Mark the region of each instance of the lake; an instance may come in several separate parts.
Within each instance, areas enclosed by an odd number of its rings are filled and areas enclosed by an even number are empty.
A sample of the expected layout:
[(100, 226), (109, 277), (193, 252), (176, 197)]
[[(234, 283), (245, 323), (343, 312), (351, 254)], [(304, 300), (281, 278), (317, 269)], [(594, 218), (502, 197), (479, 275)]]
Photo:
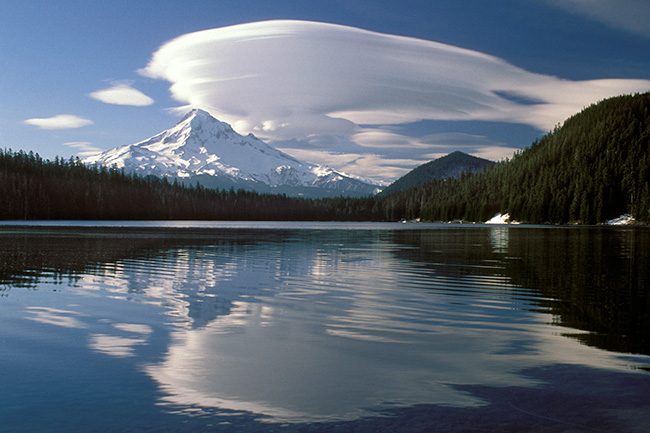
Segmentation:
[(124, 222), (2, 222), (0, 232), (0, 432), (523, 432), (644, 432), (650, 424), (650, 229), (637, 227), (555, 227), (374, 223)]

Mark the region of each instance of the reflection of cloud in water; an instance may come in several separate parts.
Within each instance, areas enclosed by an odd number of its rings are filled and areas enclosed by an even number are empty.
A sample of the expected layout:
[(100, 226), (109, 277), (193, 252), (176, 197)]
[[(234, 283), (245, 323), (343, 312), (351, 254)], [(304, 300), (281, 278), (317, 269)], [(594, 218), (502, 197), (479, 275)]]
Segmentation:
[(476, 384), (491, 386), (536, 386), (536, 381), (518, 374), (522, 369), (556, 362), (581, 363), (590, 358), (593, 365), (611, 368), (614, 356), (578, 344), (560, 336), (545, 323), (529, 324), (526, 332), (514, 325), (509, 329), (491, 330), (489, 339), (479, 327), (446, 331), (444, 326), (404, 337), (400, 344), (352, 339), (325, 333), (328, 318), (320, 312), (324, 306), (315, 306), (298, 311), (286, 308), (274, 311), (270, 318), (260, 304), (240, 303), (232, 310), (232, 314), (199, 329), (180, 329), (174, 332), (173, 341), (162, 363), (150, 365), (145, 369), (158, 383), (166, 395), (163, 400), (171, 405), (209, 407), (239, 411), (246, 410), (273, 417), (278, 421), (319, 421), (335, 419), (355, 419), (381, 407), (414, 405), (423, 403), (462, 406), (477, 406), (484, 402), (456, 389), (453, 385)]
[[(144, 369), (159, 385), (163, 401), (171, 405), (250, 411), (280, 420), (303, 421), (358, 418), (382, 408), (420, 404), (475, 406), (486, 402), (458, 389), (456, 385), (513, 386), (536, 386), (539, 382), (518, 373), (526, 368), (561, 362), (625, 369), (614, 355), (584, 346), (559, 334), (567, 330), (551, 324), (552, 315), (540, 313), (539, 293), (511, 284), (499, 261), (508, 248), (508, 227), (479, 232), (481, 246), (475, 246), (476, 240), (456, 239), (456, 233), (431, 239), (428, 249), (376, 235), (328, 234), (329, 238), (268, 241), (243, 245), (236, 238), (217, 244), (166, 250), (148, 257), (119, 260), (83, 277), (74, 289), (91, 295), (107, 290), (110, 297), (164, 306), (173, 325), (170, 342), (161, 360), (147, 363)], [(116, 357), (135, 357), (138, 347), (149, 342), (153, 330), (144, 324), (114, 323), (112, 329), (91, 333), (89, 343), (93, 350)], [(73, 312), (37, 310), (39, 319), (76, 325)], [(467, 251), (457, 245), (470, 248), (471, 260), (463, 262)], [(423, 240), (414, 236), (415, 245)]]
[(99, 334), (91, 334), (89, 338), (89, 345), (91, 349), (109, 355), (117, 357), (130, 357), (134, 355), (135, 346), (145, 344), (147, 339), (139, 338), (123, 337), (111, 335)]
[(80, 321), (72, 316), (78, 316), (82, 314), (68, 310), (64, 310), (47, 307), (27, 307), (26, 309), (29, 314), (26, 318), (37, 322), (69, 328), (85, 328), (86, 326)]
[(152, 334), (152, 329), (148, 325), (128, 323), (116, 323), (112, 325), (116, 329), (132, 333), (141, 334)]
[[(277, 245), (250, 251), (242, 261), (234, 262), (229, 277), (215, 281), (215, 292), (202, 302), (214, 302), (217, 296), (230, 305), (226, 314), (209, 314), (210, 319), (193, 317), (204, 326), (176, 328), (163, 362), (146, 366), (147, 373), (158, 382), (168, 404), (250, 411), (290, 422), (358, 418), (379, 408), (423, 403), (468, 406), (485, 403), (453, 386), (476, 383), (487, 386), (536, 386), (535, 381), (517, 373), (525, 368), (560, 362), (582, 363), (609, 368), (621, 368), (614, 356), (578, 344), (558, 334), (563, 329), (550, 325), (552, 316), (528, 311), (532, 304), (531, 294), (508, 285), (508, 279), (499, 275), (438, 276), (435, 269), (426, 270), (391, 254), (388, 247), (371, 243), (343, 252), (336, 247), (292, 248)], [(174, 287), (182, 293), (193, 293), (197, 290), (187, 279)], [(273, 248), (283, 248), (281, 255)]]
[(140, 334), (139, 338), (131, 336), (122, 336), (102, 334), (97, 333), (89, 335), (89, 347), (95, 351), (119, 358), (130, 357), (135, 356), (135, 347), (147, 343), (147, 338), (152, 332), (152, 328), (144, 324), (126, 323), (115, 323), (111, 326), (120, 331), (126, 332), (130, 334)]
[[(404, 405), (421, 402), (472, 405), (481, 403), (432, 379), (428, 365), (400, 370), (405, 352), (397, 353), (392, 346), (370, 343), (363, 346), (357, 341), (323, 335), (313, 323), (305, 325), (302, 313), (300, 320), (287, 320), (286, 312), (274, 316), (271, 322), (262, 318), (260, 305), (242, 304), (233, 310), (233, 317), (196, 330), (182, 330), (174, 334), (174, 342), (161, 365), (150, 365), (146, 371), (157, 380), (167, 395), (164, 401), (185, 406), (190, 405), (236, 410), (247, 410), (279, 419), (295, 421), (355, 418), (367, 412), (365, 408), (376, 408), (385, 403)], [(374, 361), (367, 357), (372, 352)], [(304, 313), (311, 316), (313, 310)], [(323, 318), (319, 314), (313, 320)]]

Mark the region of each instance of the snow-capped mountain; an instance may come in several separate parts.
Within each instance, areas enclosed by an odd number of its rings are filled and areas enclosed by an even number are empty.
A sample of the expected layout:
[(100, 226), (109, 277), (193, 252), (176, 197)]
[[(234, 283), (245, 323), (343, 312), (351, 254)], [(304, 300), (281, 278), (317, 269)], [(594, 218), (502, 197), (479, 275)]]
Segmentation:
[(380, 187), (325, 166), (303, 162), (274, 148), (251, 134), (243, 136), (234, 131), (229, 124), (219, 121), (203, 110), (195, 109), (189, 113), (175, 126), (139, 143), (118, 147), (84, 159), (84, 164), (93, 165), (117, 166), (129, 173), (175, 178), (194, 185), (197, 181), (206, 187), (245, 189), (261, 192), (280, 193), (297, 196), (316, 197), (345, 195), (350, 196), (362, 196), (378, 193)]

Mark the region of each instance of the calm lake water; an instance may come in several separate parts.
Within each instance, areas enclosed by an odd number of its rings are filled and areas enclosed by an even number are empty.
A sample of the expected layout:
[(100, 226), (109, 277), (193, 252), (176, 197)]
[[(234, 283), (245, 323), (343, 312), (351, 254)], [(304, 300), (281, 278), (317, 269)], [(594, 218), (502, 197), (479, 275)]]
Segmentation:
[(650, 425), (650, 230), (643, 228), (486, 226), (409, 224), (281, 223), (37, 223), (15, 227), (5, 222), (0, 228), (0, 431), (5, 432), (498, 432), (647, 432)]

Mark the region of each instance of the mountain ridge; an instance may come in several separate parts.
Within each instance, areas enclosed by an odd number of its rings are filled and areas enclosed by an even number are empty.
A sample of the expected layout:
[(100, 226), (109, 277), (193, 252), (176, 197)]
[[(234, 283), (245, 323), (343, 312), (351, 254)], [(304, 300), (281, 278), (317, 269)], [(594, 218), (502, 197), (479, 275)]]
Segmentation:
[(444, 156), (431, 161), (415, 168), (382, 190), (381, 195), (385, 195), (421, 185), (434, 180), (449, 178), (456, 178), (465, 172), (478, 172), (493, 165), (493, 161), (466, 154), (460, 151), (454, 151)]

